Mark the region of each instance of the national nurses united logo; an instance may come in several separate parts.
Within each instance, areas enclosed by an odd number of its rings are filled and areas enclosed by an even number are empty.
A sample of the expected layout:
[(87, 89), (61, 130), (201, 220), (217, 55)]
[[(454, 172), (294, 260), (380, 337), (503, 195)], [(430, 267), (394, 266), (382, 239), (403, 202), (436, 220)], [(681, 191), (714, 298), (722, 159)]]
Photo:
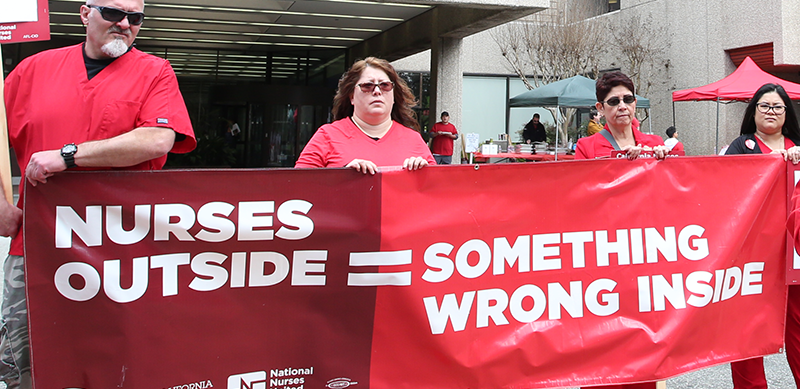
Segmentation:
[(266, 389), (267, 379), (267, 373), (264, 371), (256, 371), (258, 372), (253, 372), (234, 375), (229, 376), (228, 381), (227, 389)]
[[(261, 371), (232, 375), (228, 377), (228, 384), (227, 389), (305, 389), (306, 380), (314, 375), (314, 366), (309, 367), (297, 368), (292, 367), (277, 369), (270, 369), (269, 374), (265, 371)], [(338, 380), (347, 380), (348, 384), (332, 387), (329, 380), (328, 388), (345, 388), (353, 384), (346, 378), (335, 379)]]

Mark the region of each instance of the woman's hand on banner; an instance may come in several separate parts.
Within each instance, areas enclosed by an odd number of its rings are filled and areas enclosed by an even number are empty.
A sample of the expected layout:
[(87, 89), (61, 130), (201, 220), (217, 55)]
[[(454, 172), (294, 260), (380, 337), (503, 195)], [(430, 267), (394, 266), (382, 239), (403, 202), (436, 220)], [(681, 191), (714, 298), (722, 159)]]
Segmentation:
[(652, 152), (657, 159), (662, 160), (669, 154), (669, 148), (662, 145), (656, 146), (652, 148), (648, 146), (644, 146), (641, 144), (634, 146), (626, 146), (621, 148), (621, 150), (626, 152), (628, 160), (634, 160), (638, 158), (644, 152)]
[(370, 173), (368, 174), (374, 175), (378, 171), (378, 167), (374, 162), (367, 160), (358, 159), (354, 159), (345, 166), (345, 167), (354, 169), (359, 172), (365, 174)]
[(790, 161), (796, 165), (800, 160), (800, 147), (794, 146), (790, 148), (785, 150), (777, 150), (783, 156), (785, 161)]
[(404, 160), (403, 168), (411, 171), (420, 169), (429, 164), (423, 157), (411, 157)]

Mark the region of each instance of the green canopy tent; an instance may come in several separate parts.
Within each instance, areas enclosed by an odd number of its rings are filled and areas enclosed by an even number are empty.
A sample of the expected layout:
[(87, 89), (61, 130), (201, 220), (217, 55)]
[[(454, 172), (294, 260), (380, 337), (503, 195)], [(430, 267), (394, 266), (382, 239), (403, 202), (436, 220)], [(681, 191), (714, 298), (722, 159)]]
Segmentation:
[[(584, 108), (593, 107), (597, 101), (596, 96), (595, 81), (583, 76), (576, 76), (548, 84), (512, 97), (509, 101), (511, 107), (545, 107), (568, 108)], [(637, 101), (636, 108), (641, 108), (650, 109), (650, 100), (636, 94)], [(556, 131), (556, 144), (558, 144), (558, 135), (559, 131)], [(555, 118), (558, 125), (560, 118)], [(560, 117), (560, 109), (557, 111)]]
[[(594, 106), (597, 101), (596, 96), (595, 81), (582, 76), (576, 76), (554, 82), (518, 95), (510, 99), (510, 107), (532, 107), (534, 106), (543, 107), (585, 108)], [(650, 103), (649, 99), (637, 95), (637, 108), (650, 108)]]

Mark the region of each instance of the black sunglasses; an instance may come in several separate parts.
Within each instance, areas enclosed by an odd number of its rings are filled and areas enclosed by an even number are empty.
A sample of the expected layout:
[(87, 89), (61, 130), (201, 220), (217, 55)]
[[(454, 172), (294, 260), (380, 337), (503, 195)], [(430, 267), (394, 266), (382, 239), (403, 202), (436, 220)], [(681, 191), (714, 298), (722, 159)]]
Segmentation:
[(121, 21), (127, 16), (128, 21), (130, 25), (141, 25), (145, 16), (143, 12), (129, 12), (118, 9), (117, 8), (92, 5), (87, 5), (88, 7), (93, 8), (99, 10), (101, 15), (104, 20), (116, 23)]
[(629, 105), (633, 103), (636, 99), (635, 96), (631, 95), (627, 95), (623, 96), (622, 100), (618, 97), (613, 97), (601, 103), (606, 104), (610, 106), (616, 106), (620, 104), (620, 101), (624, 102), (625, 104)]
[(383, 92), (387, 92), (392, 91), (393, 87), (393, 83), (389, 81), (383, 81), (385, 82), (375, 83), (369, 82), (358, 84), (357, 85), (361, 90), (361, 91), (365, 93), (372, 93), (377, 85)]

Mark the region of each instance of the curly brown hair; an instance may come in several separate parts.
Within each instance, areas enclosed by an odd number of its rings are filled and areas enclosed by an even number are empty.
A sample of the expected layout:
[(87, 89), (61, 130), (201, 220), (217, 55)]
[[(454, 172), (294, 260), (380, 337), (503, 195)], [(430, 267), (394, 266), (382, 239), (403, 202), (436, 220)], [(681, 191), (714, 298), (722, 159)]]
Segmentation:
[(384, 71), (394, 85), (393, 91), (394, 101), (391, 113), (391, 119), (418, 132), (421, 131), (416, 116), (412, 108), (417, 104), (416, 98), (406, 83), (397, 73), (393, 67), (388, 61), (374, 57), (368, 57), (364, 59), (356, 61), (348, 71), (342, 75), (339, 81), (336, 95), (333, 104), (333, 118), (337, 120), (352, 116), (355, 111), (350, 99), (365, 67), (373, 67)]

